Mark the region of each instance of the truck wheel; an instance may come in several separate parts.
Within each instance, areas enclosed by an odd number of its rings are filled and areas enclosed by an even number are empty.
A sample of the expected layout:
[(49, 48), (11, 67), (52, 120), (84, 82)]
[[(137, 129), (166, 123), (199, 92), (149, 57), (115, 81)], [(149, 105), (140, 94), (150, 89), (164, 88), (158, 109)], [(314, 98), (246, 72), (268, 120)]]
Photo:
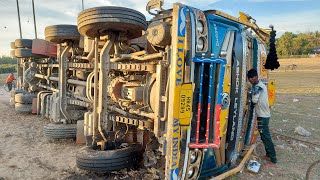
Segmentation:
[(16, 49), (15, 42), (10, 42), (10, 45), (11, 49)]
[(97, 7), (88, 9), (81, 12), (78, 17), (78, 29), (81, 35), (90, 37), (92, 38), (100, 36), (106, 35), (108, 31), (125, 32), (128, 38), (128, 39), (132, 39), (142, 36), (142, 30), (146, 30), (147, 26), (146, 20), (145, 16), (141, 13), (135, 10), (127, 8), (121, 7), (114, 7), (106, 6), (104, 7)]
[(31, 113), (32, 111), (32, 106), (31, 104), (27, 104), (15, 103), (15, 110), (20, 113)]
[(14, 98), (16, 94), (25, 93), (29, 93), (27, 91), (20, 89), (16, 89), (18, 90), (13, 90), (10, 92), (10, 96), (13, 98)]
[(18, 58), (45, 58), (48, 56), (37, 54), (33, 54), (31, 49), (28, 49), (19, 48), (15, 49), (15, 56)]
[(26, 48), (31, 49), (32, 47), (32, 40), (30, 39), (16, 39), (15, 42), (15, 47), (18, 48)]
[(55, 123), (51, 123), (45, 126), (44, 127), (44, 132), (45, 136), (49, 139), (69, 139), (76, 138), (76, 124), (71, 124)]
[(45, 29), (45, 39), (51, 42), (59, 44), (66, 41), (79, 41), (80, 39), (80, 35), (78, 31), (77, 26), (73, 25), (53, 25), (51, 26), (47, 26)]
[(36, 95), (30, 94), (19, 93), (21, 94), (16, 94), (15, 97), (15, 102), (23, 104), (32, 104), (33, 97), (34, 98), (36, 97)]
[(77, 154), (76, 157), (76, 163), (78, 168), (90, 171), (99, 172), (109, 172), (118, 170), (134, 166), (138, 160), (137, 156), (139, 151), (141, 151), (142, 147), (141, 145), (137, 144), (133, 145), (130, 145), (127, 147), (119, 149), (102, 151), (100, 150), (94, 150), (90, 147), (87, 146), (80, 149)]

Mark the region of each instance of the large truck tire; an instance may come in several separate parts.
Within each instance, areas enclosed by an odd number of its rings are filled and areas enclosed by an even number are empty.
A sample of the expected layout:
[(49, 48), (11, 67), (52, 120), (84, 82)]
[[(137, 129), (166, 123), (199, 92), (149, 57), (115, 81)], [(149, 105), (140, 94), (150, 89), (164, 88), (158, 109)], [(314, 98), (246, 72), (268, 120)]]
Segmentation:
[(44, 132), (45, 136), (49, 139), (72, 139), (76, 138), (76, 124), (72, 124), (54, 123), (47, 124), (49, 125), (44, 126)]
[(14, 98), (16, 94), (25, 93), (29, 93), (27, 91), (20, 89), (16, 89), (18, 90), (13, 90), (10, 92), (10, 96), (13, 98)]
[(31, 49), (28, 49), (19, 48), (15, 49), (15, 56), (18, 58), (45, 58), (48, 56), (37, 54), (33, 54)]
[(15, 47), (18, 48), (26, 48), (31, 49), (32, 47), (32, 40), (30, 39), (16, 39), (15, 42)]
[(128, 38), (128, 39), (132, 39), (142, 36), (142, 30), (146, 30), (147, 24), (145, 16), (141, 13), (135, 10), (127, 8), (121, 7), (116, 7), (106, 6), (104, 7), (98, 7), (87, 9), (81, 12), (78, 17), (78, 29), (81, 35), (93, 38), (96, 37), (106, 35), (108, 31), (121, 32), (125, 32)]
[(102, 151), (100, 150), (94, 150), (90, 147), (88, 146), (81, 148), (78, 152), (76, 156), (76, 163), (78, 168), (90, 171), (97, 172), (109, 172), (118, 170), (134, 166), (138, 160), (139, 156), (138, 155), (142, 148), (142, 146), (138, 144), (133, 144), (135, 145), (130, 145), (127, 147), (119, 149)]
[(19, 93), (20, 94), (16, 94), (15, 97), (15, 102), (22, 104), (32, 104), (33, 97), (34, 98), (36, 98), (36, 95), (31, 94)]
[(31, 104), (27, 104), (15, 103), (15, 110), (20, 113), (31, 113), (32, 111), (32, 106)]
[(80, 35), (79, 33), (76, 25), (53, 25), (51, 26), (47, 26), (45, 29), (45, 39), (48, 41), (59, 44), (60, 43), (67, 41), (79, 41), (80, 39)]

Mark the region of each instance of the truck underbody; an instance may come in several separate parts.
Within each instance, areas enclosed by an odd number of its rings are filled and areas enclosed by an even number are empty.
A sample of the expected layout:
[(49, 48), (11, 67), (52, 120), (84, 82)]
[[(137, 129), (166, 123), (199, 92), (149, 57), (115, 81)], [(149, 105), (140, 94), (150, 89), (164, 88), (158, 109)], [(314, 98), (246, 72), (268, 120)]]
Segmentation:
[[(162, 1), (150, 1), (146, 9), (154, 16), (149, 22), (142, 13), (128, 8), (107, 6), (87, 9), (81, 12), (78, 17), (78, 25), (56, 25), (45, 27), (45, 41), (37, 39), (32, 41), (32, 46), (17, 46), (20, 42), (30, 42), (22, 39), (16, 40), (14, 56), (18, 58), (18, 87), (25, 90), (23, 96), (30, 94), (37, 95), (37, 113), (43, 117), (48, 118), (53, 122), (44, 127), (44, 134), (51, 139), (77, 138), (79, 142), (87, 144), (77, 154), (76, 159), (78, 168), (96, 172), (109, 172), (125, 168), (142, 167), (154, 167), (164, 172), (162, 178), (171, 179), (194, 179), (215, 176), (233, 168), (241, 152), (255, 144), (258, 133), (254, 108), (250, 100), (251, 87), (248, 83), (246, 76), (247, 70), (254, 68), (258, 70), (260, 80), (269, 85), (268, 71), (263, 67), (267, 56), (266, 43), (269, 39), (268, 32), (259, 28), (251, 18), (244, 14), (238, 19), (217, 11), (202, 11), (179, 3), (173, 4), (173, 9), (165, 10), (161, 9)], [(155, 13), (151, 12), (155, 8), (160, 9)]]

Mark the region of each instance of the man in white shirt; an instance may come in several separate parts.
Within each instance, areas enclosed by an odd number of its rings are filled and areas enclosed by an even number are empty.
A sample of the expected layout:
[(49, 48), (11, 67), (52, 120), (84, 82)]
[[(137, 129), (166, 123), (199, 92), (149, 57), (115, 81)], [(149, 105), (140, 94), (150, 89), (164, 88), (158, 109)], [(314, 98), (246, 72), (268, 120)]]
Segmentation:
[(276, 163), (277, 162), (276, 153), (272, 140), (269, 129), (270, 111), (268, 99), (268, 93), (266, 85), (264, 85), (260, 80), (259, 82), (257, 71), (256, 69), (252, 69), (250, 70), (249, 70), (247, 75), (250, 82), (254, 87), (253, 90), (252, 97), (252, 101), (255, 105), (255, 111), (257, 116), (258, 124), (258, 129), (260, 133), (261, 139), (262, 140), (265, 147), (266, 152), (266, 156), (269, 157), (272, 163)]

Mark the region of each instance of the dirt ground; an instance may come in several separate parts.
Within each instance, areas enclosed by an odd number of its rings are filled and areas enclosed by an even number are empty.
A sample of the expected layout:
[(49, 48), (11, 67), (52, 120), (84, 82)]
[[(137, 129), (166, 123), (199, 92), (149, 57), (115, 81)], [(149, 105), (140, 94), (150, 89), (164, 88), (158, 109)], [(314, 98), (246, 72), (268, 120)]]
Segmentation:
[[(270, 123), (270, 129), (273, 133), (273, 140), (276, 147), (278, 162), (275, 166), (269, 166), (269, 162), (262, 158), (265, 154), (262, 142), (259, 143), (257, 148), (256, 153), (261, 159), (257, 159), (262, 162), (262, 165), (259, 174), (251, 173), (245, 170), (241, 173), (234, 176), (228, 179), (277, 179), (281, 180), (290, 179), (306, 179), (306, 172), (310, 165), (315, 161), (320, 159), (320, 76), (320, 58), (305, 58), (303, 59), (286, 59), (280, 60), (281, 67), (277, 70), (271, 72), (271, 78), (276, 79), (276, 100), (272, 112)], [(320, 180), (320, 163), (312, 168), (310, 179), (316, 180)], [(299, 125), (311, 133), (311, 136), (307, 137), (301, 136), (294, 132)], [(288, 70), (287, 67), (292, 64), (298, 65), (296, 70)], [(285, 137), (281, 135), (286, 135), (294, 138)]]
[[(263, 163), (262, 164), (259, 174), (251, 173), (245, 170), (241, 173), (234, 176), (229, 179), (241, 179), (245, 180), (250, 179), (278, 179), (280, 180), (305, 179), (308, 167), (315, 161), (320, 159), (320, 125), (319, 121), (320, 113), (320, 96), (292, 95), (280, 94), (276, 96), (277, 102), (274, 107), (271, 120), (270, 121), (270, 128), (277, 153), (278, 163), (275, 165), (270, 166), (270, 162), (263, 158), (265, 154), (264, 147), (260, 140), (255, 155), (259, 156), (258, 160)], [(311, 132), (311, 136), (307, 137), (301, 136), (294, 132), (297, 126), (301, 126), (308, 131)], [(319, 171), (320, 165), (317, 165), (312, 171), (311, 179), (316, 180), (320, 180), (320, 173)], [(294, 99), (298, 99), (300, 102), (293, 102)], [(293, 137), (293, 138), (286, 137), (281, 135)], [(254, 159), (252, 156), (250, 159)]]
[[(281, 68), (271, 73), (271, 77), (276, 79), (277, 89), (276, 103), (272, 112), (272, 118), (270, 124), (271, 131), (274, 132), (273, 137), (276, 148), (278, 159), (278, 163), (274, 166), (269, 166), (266, 160), (263, 159), (264, 154), (263, 145), (259, 143), (255, 152), (257, 160), (263, 162), (259, 174), (250, 173), (245, 170), (228, 179), (293, 179), (305, 179), (306, 172), (311, 163), (320, 159), (320, 62), (320, 58), (300, 59), (280, 60)], [(78, 169), (75, 162), (76, 151), (82, 147), (82, 145), (78, 145), (72, 140), (49, 141), (43, 136), (42, 127), (50, 122), (34, 115), (18, 114), (9, 106), (9, 94), (0, 87), (0, 120), (1, 124), (0, 129), (0, 180), (5, 179), (112, 179), (141, 179), (136, 171), (129, 171), (129, 173), (124, 170), (120, 175), (115, 173), (110, 175), (89, 173)], [(308, 137), (304, 137), (296, 134), (294, 131), (297, 126), (301, 126), (312, 134)], [(319, 169), (320, 165), (316, 165), (312, 174), (311, 179), (320, 179)], [(291, 64), (297, 64), (298, 68), (295, 72), (284, 68)], [(284, 134), (297, 139), (285, 137), (280, 134)], [(144, 175), (144, 179), (152, 180)]]
[(75, 151), (81, 147), (77, 146), (73, 140), (57, 141), (52, 143), (45, 139), (42, 132), (42, 127), (49, 122), (41, 119), (34, 115), (22, 114), (17, 115), (13, 108), (9, 107), (9, 94), (2, 89), (0, 90), (0, 112), (1, 110), (0, 119), (1, 123), (0, 130), (0, 176), (4, 179), (52, 179), (63, 178), (77, 171), (75, 164)]

